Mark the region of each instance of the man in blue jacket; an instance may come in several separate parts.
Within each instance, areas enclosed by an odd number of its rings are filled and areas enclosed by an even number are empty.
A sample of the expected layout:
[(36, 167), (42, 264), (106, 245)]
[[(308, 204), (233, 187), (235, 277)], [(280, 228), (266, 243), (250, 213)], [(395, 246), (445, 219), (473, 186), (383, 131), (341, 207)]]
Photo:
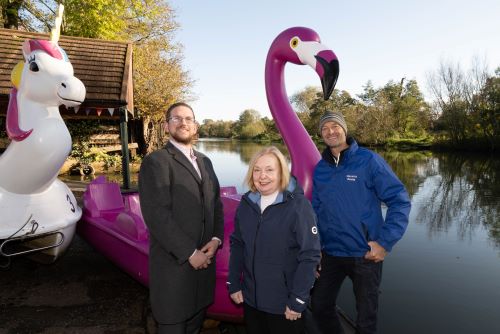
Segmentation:
[[(386, 255), (403, 235), (407, 226), (411, 206), (409, 196), (404, 186), (384, 160), (374, 152), (358, 146), (355, 140), (347, 135), (347, 126), (342, 114), (338, 112), (326, 112), (320, 119), (319, 129), (321, 136), (327, 147), (322, 154), (322, 158), (315, 168), (313, 182), (312, 204), (317, 216), (322, 248), (322, 257), (318, 279), (313, 290), (312, 303), (314, 317), (322, 333), (343, 333), (336, 311), (336, 300), (341, 286), (346, 276), (351, 279), (356, 300), (357, 316), (357, 333), (377, 333), (377, 319), (378, 297), (382, 271), (382, 264)], [(388, 208), (384, 219), (381, 207), (382, 201)]]

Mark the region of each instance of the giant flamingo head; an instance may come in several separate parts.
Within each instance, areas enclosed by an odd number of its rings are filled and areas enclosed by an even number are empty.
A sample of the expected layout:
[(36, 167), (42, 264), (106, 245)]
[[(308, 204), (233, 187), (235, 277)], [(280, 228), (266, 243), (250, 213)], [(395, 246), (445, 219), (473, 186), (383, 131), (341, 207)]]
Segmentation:
[(279, 130), (282, 135), (291, 157), (292, 167), (292, 174), (296, 176), (302, 186), (307, 197), (311, 198), (312, 186), (312, 175), (314, 167), (320, 159), (320, 155), (314, 143), (290, 105), (285, 88), (284, 75), (284, 67), (287, 62), (299, 65), (309, 65), (314, 69), (320, 78), (322, 84), (324, 99), (327, 100), (333, 92), (339, 73), (339, 62), (334, 52), (321, 44), (318, 34), (309, 28), (301, 27), (294, 27), (281, 32), (274, 40), (271, 45), (267, 56), (265, 72), (266, 94), (271, 112)]

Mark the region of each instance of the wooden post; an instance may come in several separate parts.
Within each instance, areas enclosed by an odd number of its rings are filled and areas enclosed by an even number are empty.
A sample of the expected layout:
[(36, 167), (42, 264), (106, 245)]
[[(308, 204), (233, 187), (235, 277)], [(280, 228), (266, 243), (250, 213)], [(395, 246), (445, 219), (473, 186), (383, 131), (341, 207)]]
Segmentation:
[(122, 159), (122, 171), (123, 183), (122, 188), (126, 190), (130, 189), (130, 175), (129, 160), (128, 137), (127, 125), (128, 119), (128, 112), (126, 107), (120, 107), (120, 131)]

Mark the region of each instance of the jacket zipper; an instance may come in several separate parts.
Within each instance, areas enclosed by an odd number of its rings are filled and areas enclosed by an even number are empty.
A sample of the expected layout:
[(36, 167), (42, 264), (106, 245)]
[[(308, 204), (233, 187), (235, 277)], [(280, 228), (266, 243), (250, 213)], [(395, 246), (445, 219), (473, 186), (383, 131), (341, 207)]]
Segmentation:
[(258, 304), (257, 301), (257, 282), (255, 270), (255, 264), (256, 250), (257, 238), (260, 227), (261, 224), (263, 219), (262, 217), (262, 213), (261, 212), (259, 219), (256, 230), (255, 234), (253, 251), (252, 264), (252, 270), (254, 282), (254, 293), (255, 307), (256, 309)]
[(336, 158), (333, 154), (332, 152), (332, 156), (335, 163), (335, 165), (337, 168), (340, 161), (340, 153), (338, 158)]

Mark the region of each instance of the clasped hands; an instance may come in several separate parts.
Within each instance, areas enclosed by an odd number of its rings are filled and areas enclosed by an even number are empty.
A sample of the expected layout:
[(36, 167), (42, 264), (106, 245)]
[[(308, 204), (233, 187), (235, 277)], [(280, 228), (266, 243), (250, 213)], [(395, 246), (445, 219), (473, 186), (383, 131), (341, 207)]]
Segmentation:
[(204, 246), (199, 250), (197, 249), (189, 259), (188, 261), (195, 270), (208, 268), (207, 267), (212, 263), (212, 259), (215, 255), (219, 246), (219, 240), (213, 239)]

